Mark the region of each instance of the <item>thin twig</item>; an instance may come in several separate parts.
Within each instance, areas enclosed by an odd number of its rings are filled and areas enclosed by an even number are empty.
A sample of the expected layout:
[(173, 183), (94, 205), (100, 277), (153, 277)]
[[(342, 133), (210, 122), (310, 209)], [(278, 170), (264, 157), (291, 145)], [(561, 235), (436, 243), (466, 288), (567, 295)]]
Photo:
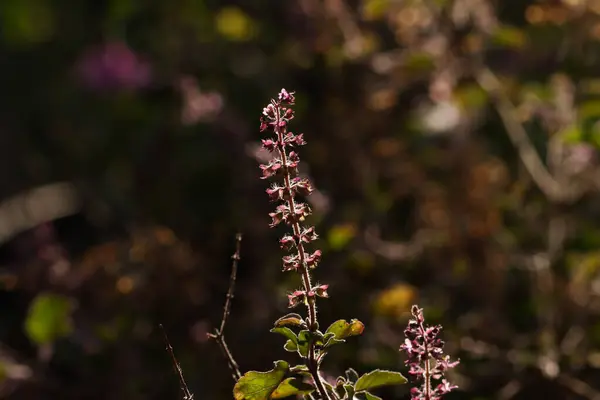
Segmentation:
[(221, 323), (219, 330), (220, 335), (223, 335), (226, 322), (230, 312), (231, 306), (231, 301), (234, 297), (235, 281), (236, 281), (238, 264), (240, 259), (241, 243), (242, 235), (238, 233), (236, 236), (236, 247), (235, 252), (231, 259), (233, 259), (229, 285), (228, 292), (226, 296), (226, 301), (224, 306), (223, 315)]
[(167, 335), (165, 330), (162, 324), (159, 324), (160, 327), (163, 333), (167, 351), (168, 351), (172, 359), (173, 364), (174, 368), (178, 374), (181, 389), (184, 395), (183, 400), (193, 400), (193, 395), (190, 391), (188, 387), (184, 378), (182, 369), (174, 354), (174, 352)]
[(231, 306), (231, 302), (234, 297), (235, 282), (237, 275), (238, 264), (240, 260), (241, 243), (242, 237), (241, 233), (236, 234), (236, 248), (232, 258), (232, 265), (229, 285), (220, 326), (214, 333), (209, 333), (208, 336), (216, 341), (225, 357), (232, 372), (232, 376), (235, 381), (239, 380), (242, 376), (238, 365), (229, 349), (224, 337), (224, 331), (227, 319), (230, 313)]

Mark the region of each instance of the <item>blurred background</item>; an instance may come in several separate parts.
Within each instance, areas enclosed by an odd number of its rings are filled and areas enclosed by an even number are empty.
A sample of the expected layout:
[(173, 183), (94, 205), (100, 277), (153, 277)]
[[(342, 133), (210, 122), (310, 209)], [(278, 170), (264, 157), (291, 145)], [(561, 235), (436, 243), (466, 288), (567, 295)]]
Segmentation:
[[(411, 303), (421, 304), (430, 323), (442, 323), (447, 352), (462, 362), (449, 378), (461, 388), (447, 399), (600, 399), (600, 0), (169, 0), (0, 0), (0, 397), (7, 399), (180, 399), (179, 384), (157, 324), (163, 323), (196, 399), (230, 399), (233, 381), (217, 346), (205, 336), (219, 324), (238, 230), (244, 233), (237, 289), (225, 336), (242, 370), (269, 370), (276, 359), (296, 360), (282, 349), (283, 339), (267, 332), (274, 320), (287, 311), (286, 292), (299, 286), (297, 275), (282, 273), (278, 240), (284, 228), (268, 229), (270, 205), (257, 167), (266, 155), (260, 151), (259, 117), (263, 106), (283, 87), (296, 91), (297, 111), (292, 130), (305, 133), (308, 144), (300, 150), (302, 173), (311, 178), (319, 191), (309, 198), (324, 257), (315, 279), (330, 284), (330, 299), (319, 302), (322, 326), (340, 318), (360, 318), (366, 325), (365, 334), (332, 351), (323, 370), (332, 377), (353, 365), (360, 373), (376, 367), (406, 371), (399, 350)], [(408, 399), (408, 386), (378, 393), (389, 399)]]

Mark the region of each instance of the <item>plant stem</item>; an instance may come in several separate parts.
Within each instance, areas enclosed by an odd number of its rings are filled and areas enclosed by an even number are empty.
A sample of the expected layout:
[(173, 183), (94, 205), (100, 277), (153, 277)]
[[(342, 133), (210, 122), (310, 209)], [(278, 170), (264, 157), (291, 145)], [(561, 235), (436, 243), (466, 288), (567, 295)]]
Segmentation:
[(430, 360), (428, 357), (425, 363), (425, 399), (427, 400), (431, 400), (431, 381), (430, 376), (431, 378), (430, 365)]
[[(328, 393), (321, 379), (318, 368), (318, 365), (315, 360), (314, 350), (314, 346), (311, 344), (309, 351), (309, 369), (317, 387), (317, 389), (321, 396), (323, 400), (329, 400), (330, 398)], [(312, 352), (312, 358), (311, 354)]]
[[(302, 229), (299, 222), (296, 220), (291, 224), (295, 239), (299, 257), (300, 272), (304, 289), (306, 294), (309, 325), (309, 331), (314, 332), (318, 329), (316, 304), (314, 296), (308, 295), (312, 288), (311, 279), (308, 266), (306, 264), (306, 253), (301, 238)], [(276, 116), (276, 123), (275, 132), (278, 137), (278, 144), (277, 146), (283, 167), (284, 174), (284, 184), (286, 189), (288, 206), (292, 215), (295, 215), (296, 204), (295, 203), (291, 183), (291, 179), (287, 164), (287, 156), (284, 145), (284, 132), (279, 126), (280, 113), (278, 109)], [(329, 396), (319, 374), (314, 343), (312, 341), (309, 345), (308, 360), (308, 367), (317, 388), (322, 399), (329, 400)]]
[(430, 357), (429, 355), (431, 350), (429, 344), (429, 342), (423, 322), (420, 322), (419, 326), (420, 326), (421, 333), (423, 338), (423, 343), (426, 357), (427, 357), (424, 364), (425, 368), (424, 384), (425, 394), (425, 400), (431, 400), (431, 372)]

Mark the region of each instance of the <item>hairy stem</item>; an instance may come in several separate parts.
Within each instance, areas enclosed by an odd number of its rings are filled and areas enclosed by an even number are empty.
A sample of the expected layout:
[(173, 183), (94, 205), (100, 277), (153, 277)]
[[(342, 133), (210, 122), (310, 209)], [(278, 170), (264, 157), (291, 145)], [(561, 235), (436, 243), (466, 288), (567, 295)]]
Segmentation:
[(419, 325), (421, 333), (423, 336), (423, 342), (426, 358), (424, 365), (425, 367), (424, 380), (425, 400), (431, 400), (432, 396), (431, 391), (431, 366), (430, 362), (431, 360), (429, 355), (431, 350), (423, 322), (420, 322), (420, 325)]
[(431, 382), (430, 375), (431, 377), (430, 366), (430, 360), (428, 357), (425, 363), (425, 396), (426, 400), (431, 400)]
[[(318, 329), (317, 312), (316, 304), (314, 296), (308, 296), (308, 294), (312, 289), (311, 279), (309, 269), (306, 263), (306, 253), (301, 238), (302, 229), (299, 222), (295, 220), (292, 225), (293, 232), (298, 252), (299, 258), (300, 272), (304, 289), (307, 295), (307, 309), (309, 322), (309, 331), (314, 332)], [(284, 184), (286, 189), (288, 206), (293, 214), (296, 206), (291, 185), (291, 179), (287, 164), (287, 155), (284, 146), (284, 132), (279, 126), (279, 112), (277, 112), (277, 122), (275, 130), (278, 137), (278, 150), (284, 170)], [(308, 360), (308, 367), (317, 388), (322, 399), (329, 400), (329, 396), (321, 379), (317, 362), (315, 345), (312, 341), (309, 345)]]

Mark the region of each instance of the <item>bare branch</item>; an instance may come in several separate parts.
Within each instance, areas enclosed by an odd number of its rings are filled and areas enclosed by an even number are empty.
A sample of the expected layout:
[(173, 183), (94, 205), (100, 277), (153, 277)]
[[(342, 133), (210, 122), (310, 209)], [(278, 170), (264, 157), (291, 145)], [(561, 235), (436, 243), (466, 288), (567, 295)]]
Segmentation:
[(232, 376), (235, 381), (239, 380), (242, 375), (238, 365), (229, 349), (224, 337), (224, 331), (227, 319), (230, 313), (231, 306), (231, 302), (234, 297), (235, 284), (237, 275), (238, 264), (241, 258), (240, 256), (242, 235), (239, 232), (236, 236), (236, 248), (234, 253), (232, 256), (232, 264), (229, 285), (220, 326), (214, 333), (209, 333), (208, 336), (216, 341), (225, 357), (232, 372)]
[(173, 364), (175, 369), (178, 374), (181, 389), (184, 395), (183, 400), (193, 400), (193, 395), (190, 391), (183, 376), (183, 372), (174, 354), (174, 352), (167, 335), (165, 330), (162, 324), (159, 324), (160, 327), (163, 333), (167, 351), (168, 351), (172, 359)]
[(231, 306), (231, 301), (234, 296), (235, 283), (237, 275), (237, 271), (238, 265), (240, 258), (241, 244), (242, 236), (239, 232), (236, 236), (236, 247), (235, 252), (232, 257), (232, 266), (230, 278), (228, 291), (226, 297), (221, 324), (219, 330), (220, 335), (223, 335), (226, 322), (230, 312)]

